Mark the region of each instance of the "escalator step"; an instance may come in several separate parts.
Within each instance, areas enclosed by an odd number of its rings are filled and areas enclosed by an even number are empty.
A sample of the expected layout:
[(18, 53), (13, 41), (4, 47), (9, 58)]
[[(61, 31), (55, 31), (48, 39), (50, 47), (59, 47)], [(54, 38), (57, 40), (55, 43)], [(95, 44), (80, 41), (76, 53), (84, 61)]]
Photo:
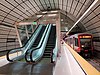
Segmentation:
[(46, 50), (45, 53), (51, 53), (51, 51), (50, 50)]
[(43, 56), (43, 58), (51, 58), (51, 56)]

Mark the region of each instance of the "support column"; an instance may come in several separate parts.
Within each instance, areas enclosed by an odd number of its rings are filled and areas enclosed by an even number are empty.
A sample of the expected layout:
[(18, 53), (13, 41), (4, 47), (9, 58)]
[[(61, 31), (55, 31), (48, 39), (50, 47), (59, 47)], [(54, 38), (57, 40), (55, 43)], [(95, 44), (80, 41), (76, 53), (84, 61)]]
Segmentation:
[(33, 25), (33, 23), (32, 25), (31, 23), (32, 33), (34, 32)]
[(22, 46), (22, 44), (19, 32), (17, 26), (19, 24), (15, 23), (15, 28), (18, 39), (20, 46), (21, 48)]
[(61, 23), (60, 20), (60, 11), (58, 15), (59, 16), (57, 20), (56, 21), (56, 27), (57, 39), (57, 46), (58, 50), (61, 50), (61, 37), (60, 33), (61, 35), (60, 28)]
[(26, 35), (27, 35), (27, 39), (29, 39), (28, 31), (27, 26), (28, 25), (25, 25)]

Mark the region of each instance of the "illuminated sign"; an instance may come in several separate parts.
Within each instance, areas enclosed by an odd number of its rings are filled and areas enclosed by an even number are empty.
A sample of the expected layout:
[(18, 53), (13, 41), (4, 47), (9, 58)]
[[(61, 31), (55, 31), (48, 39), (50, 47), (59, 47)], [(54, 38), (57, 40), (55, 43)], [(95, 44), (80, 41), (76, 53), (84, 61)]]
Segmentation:
[(31, 24), (36, 25), (37, 25), (37, 21), (36, 23), (35, 21)]
[(79, 36), (79, 38), (91, 38), (91, 36)]

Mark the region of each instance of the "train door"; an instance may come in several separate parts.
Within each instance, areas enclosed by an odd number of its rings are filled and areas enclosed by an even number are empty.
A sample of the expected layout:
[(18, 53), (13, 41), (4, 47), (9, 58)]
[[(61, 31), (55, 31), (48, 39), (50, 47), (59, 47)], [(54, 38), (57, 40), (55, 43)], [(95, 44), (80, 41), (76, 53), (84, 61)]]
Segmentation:
[(73, 37), (73, 48), (75, 51), (75, 37)]

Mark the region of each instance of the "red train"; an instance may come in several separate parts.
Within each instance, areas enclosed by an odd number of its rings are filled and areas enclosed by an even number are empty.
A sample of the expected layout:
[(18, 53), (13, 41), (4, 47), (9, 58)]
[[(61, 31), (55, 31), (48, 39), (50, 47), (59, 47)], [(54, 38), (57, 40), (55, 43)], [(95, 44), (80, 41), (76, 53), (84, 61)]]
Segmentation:
[(91, 57), (93, 55), (93, 51), (94, 47), (93, 49), (93, 44), (92, 40), (93, 38), (92, 34), (86, 33), (77, 33), (79, 34), (75, 34), (70, 36), (65, 39), (66, 43), (71, 46), (74, 50), (84, 57)]

